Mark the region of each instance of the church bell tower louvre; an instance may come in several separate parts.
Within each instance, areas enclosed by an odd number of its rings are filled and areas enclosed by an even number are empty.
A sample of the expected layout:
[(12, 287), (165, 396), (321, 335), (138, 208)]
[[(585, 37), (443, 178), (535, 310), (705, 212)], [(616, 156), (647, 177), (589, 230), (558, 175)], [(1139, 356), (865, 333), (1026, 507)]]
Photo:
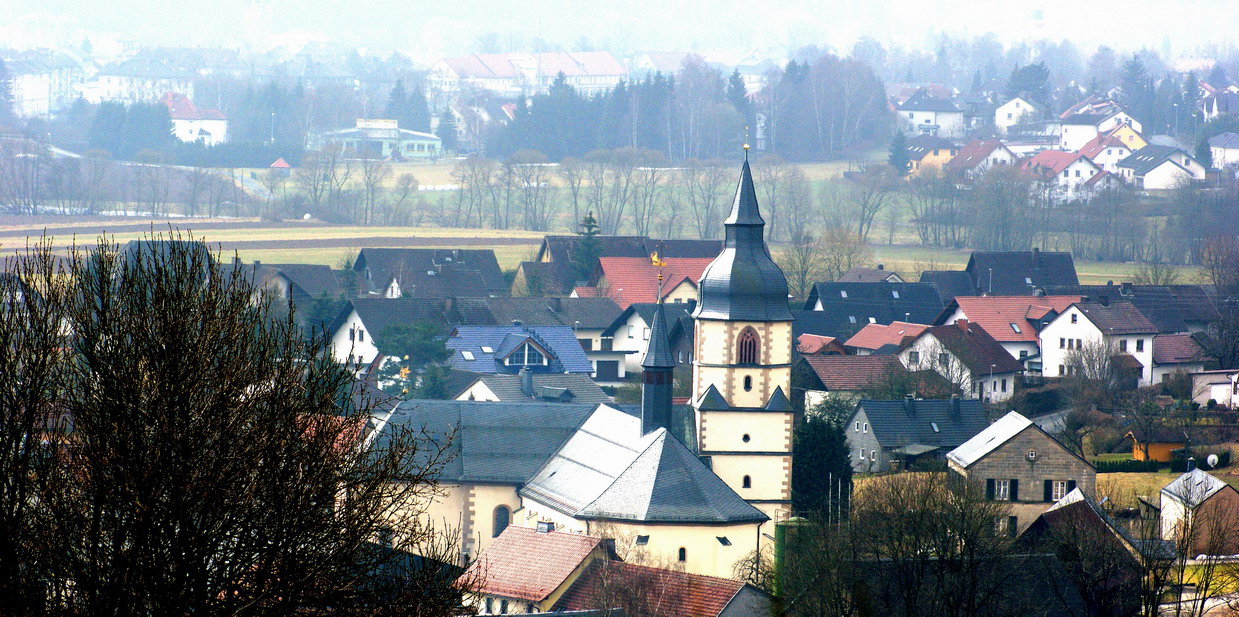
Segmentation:
[(760, 213), (746, 152), (731, 212), (724, 222), (726, 233), (723, 251), (703, 272), (698, 285), (699, 300), (694, 313), (693, 396), (699, 453), (708, 459), (714, 472), (742, 497), (777, 521), (786, 516), (791, 504), (791, 471), (794, 412), (789, 399), (792, 355), (792, 316), (788, 301), (788, 286), (783, 272), (773, 260), (764, 239), (764, 221)]

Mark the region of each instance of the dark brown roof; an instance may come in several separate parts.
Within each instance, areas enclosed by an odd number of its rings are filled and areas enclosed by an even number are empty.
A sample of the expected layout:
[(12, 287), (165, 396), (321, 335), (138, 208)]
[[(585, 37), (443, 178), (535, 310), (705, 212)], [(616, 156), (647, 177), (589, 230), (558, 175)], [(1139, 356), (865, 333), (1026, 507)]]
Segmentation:
[(987, 372), (991, 370), (995, 373), (1019, 372), (1023, 368), (1019, 361), (1015, 360), (1005, 348), (981, 327), (962, 320), (953, 324), (933, 327), (926, 330), (921, 336), (933, 335), (940, 343), (975, 375)]
[(907, 372), (895, 355), (877, 355), (849, 356), (845, 355), (825, 356), (804, 356), (804, 361), (813, 371), (828, 390), (856, 391), (862, 390), (880, 381), (889, 373), (893, 371)]
[(1190, 334), (1174, 334), (1172, 335), (1157, 335), (1153, 341), (1153, 360), (1155, 364), (1168, 364), (1201, 362), (1206, 359), (1203, 351), (1200, 346)]
[(683, 617), (718, 617), (747, 585), (733, 580), (613, 561), (596, 560), (589, 566), (556, 604), (556, 610), (582, 610), (601, 608), (598, 604), (615, 602), (617, 594), (628, 595), (639, 593), (641, 603), (657, 608), (656, 614)]
[(1074, 305), (1104, 334), (1156, 334), (1159, 329), (1150, 321), (1132, 304), (1128, 302), (1112, 302), (1107, 304), (1095, 303), (1078, 303)]

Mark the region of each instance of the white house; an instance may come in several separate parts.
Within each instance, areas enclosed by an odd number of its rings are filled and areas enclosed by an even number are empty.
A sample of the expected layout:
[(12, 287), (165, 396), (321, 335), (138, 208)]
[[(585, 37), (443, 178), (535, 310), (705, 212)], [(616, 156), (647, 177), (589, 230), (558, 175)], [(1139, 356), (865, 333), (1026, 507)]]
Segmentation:
[(1120, 110), (1114, 110), (1104, 113), (1082, 113), (1069, 115), (1061, 119), (1060, 148), (1069, 151), (1078, 151), (1099, 135), (1109, 132), (1121, 126), (1130, 126), (1137, 132), (1141, 131), (1141, 124), (1125, 112)]
[(1239, 134), (1231, 132), (1224, 132), (1209, 139), (1209, 144), (1213, 167), (1220, 169), (1239, 165)]
[(1161, 190), (1172, 189), (1185, 182), (1205, 179), (1206, 171), (1205, 166), (1178, 147), (1149, 144), (1118, 163), (1118, 167), (1124, 180), (1143, 190)]
[(1011, 127), (1038, 118), (1043, 115), (1044, 109), (1039, 105), (1026, 98), (1017, 96), (1000, 105), (995, 109), (994, 122), (997, 132), (1002, 135), (1006, 135)]
[(1115, 174), (1121, 175), (1118, 163), (1132, 154), (1132, 149), (1117, 137), (1106, 135), (1099, 135), (1079, 150), (1079, 154), (1087, 157), (1102, 170)]
[(82, 67), (68, 56), (52, 52), (33, 51), (5, 58), (5, 65), (10, 78), (10, 89), (13, 111), (19, 117), (44, 117), (68, 107), (77, 97), (76, 87), (84, 77)]
[(946, 138), (954, 138), (963, 136), (966, 130), (964, 111), (949, 99), (931, 97), (922, 89), (897, 106), (897, 114), (909, 131), (913, 134), (934, 135)]
[(82, 97), (92, 103), (111, 101), (126, 103), (156, 102), (168, 92), (177, 92), (193, 99), (195, 73), (163, 62), (133, 59), (128, 61), (107, 66), (100, 70), (93, 81), (81, 85)]
[(995, 166), (1014, 165), (1018, 163), (1019, 157), (1000, 140), (973, 140), (966, 145), (943, 167), (948, 174), (970, 177), (982, 175), (987, 171)]
[(951, 324), (927, 328), (899, 352), (899, 359), (910, 371), (933, 370), (955, 386), (965, 395), (993, 402), (1005, 401), (1013, 395), (1017, 376), (1023, 367), (986, 331), (963, 318)]
[(197, 107), (186, 95), (174, 92), (167, 92), (160, 101), (168, 108), (173, 125), (173, 132), (179, 140), (189, 143), (200, 142), (209, 146), (228, 142), (228, 121), (226, 116), (218, 110)]
[(946, 317), (938, 320), (942, 324), (951, 324), (963, 320), (986, 331), (1015, 359), (1027, 368), (1040, 372), (1040, 353), (1038, 331), (1069, 306), (1081, 300), (1081, 295), (1055, 295), (1051, 296), (958, 296), (951, 301), (943, 312)]
[(1080, 302), (1071, 305), (1042, 329), (1039, 335), (1044, 375), (1056, 377), (1068, 376), (1079, 370), (1096, 371), (1104, 367), (1103, 358), (1112, 358), (1134, 371), (1138, 366), (1139, 372), (1138, 385), (1143, 386), (1152, 383), (1154, 337), (1158, 334), (1158, 330), (1133, 304), (1125, 302), (1107, 303)]
[(1060, 195), (1070, 199), (1076, 197), (1097, 174), (1102, 173), (1102, 169), (1087, 157), (1079, 153), (1054, 150), (1045, 150), (1022, 162), (1022, 168), (1044, 182), (1052, 184)]
[(1239, 408), (1239, 369), (1218, 369), (1220, 370), (1202, 371), (1191, 373), (1192, 385), (1192, 400), (1202, 406), (1207, 406), (1210, 400), (1231, 410)]

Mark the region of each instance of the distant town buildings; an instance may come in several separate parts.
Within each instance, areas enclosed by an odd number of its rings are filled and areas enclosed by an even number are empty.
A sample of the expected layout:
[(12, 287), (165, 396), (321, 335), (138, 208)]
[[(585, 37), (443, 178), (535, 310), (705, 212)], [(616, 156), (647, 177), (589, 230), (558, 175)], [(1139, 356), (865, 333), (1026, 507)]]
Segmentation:
[(431, 90), (440, 95), (451, 96), (471, 89), (483, 91), (494, 95), (513, 98), (545, 92), (560, 72), (565, 76), (566, 82), (582, 94), (588, 96), (608, 91), (629, 75), (627, 69), (609, 51), (594, 52), (555, 52), (533, 53), (480, 54), (441, 59), (431, 67), (427, 80)]
[(161, 102), (168, 108), (175, 136), (181, 141), (191, 143), (199, 142), (208, 146), (224, 143), (228, 140), (228, 118), (218, 110), (197, 107), (186, 95), (174, 92), (169, 92), (161, 98)]

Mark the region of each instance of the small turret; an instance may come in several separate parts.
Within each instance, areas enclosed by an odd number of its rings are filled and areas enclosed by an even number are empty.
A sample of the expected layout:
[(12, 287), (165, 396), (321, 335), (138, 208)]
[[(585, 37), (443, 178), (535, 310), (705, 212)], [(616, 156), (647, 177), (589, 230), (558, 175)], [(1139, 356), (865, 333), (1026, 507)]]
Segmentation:
[(642, 398), (642, 433), (648, 433), (660, 427), (669, 429), (671, 420), (673, 372), (676, 364), (670, 348), (669, 331), (664, 313), (664, 306), (660, 301), (655, 307), (646, 354), (642, 363), (643, 373)]

